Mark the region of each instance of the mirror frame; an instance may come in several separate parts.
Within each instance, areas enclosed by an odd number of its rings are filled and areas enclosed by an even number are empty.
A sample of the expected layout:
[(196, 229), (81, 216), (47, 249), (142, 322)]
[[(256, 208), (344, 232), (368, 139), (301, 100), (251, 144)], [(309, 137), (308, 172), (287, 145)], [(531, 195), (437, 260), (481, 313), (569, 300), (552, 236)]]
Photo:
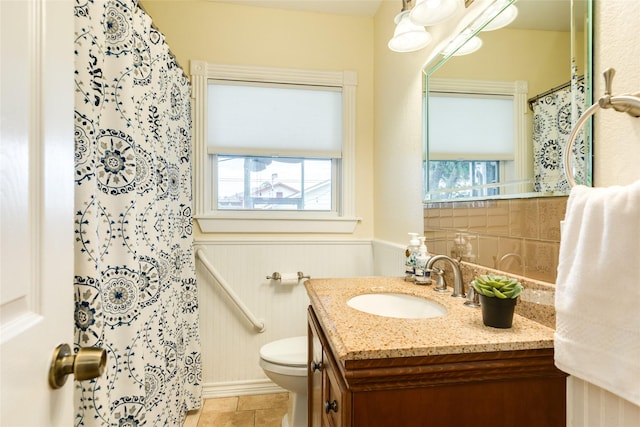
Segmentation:
[[(511, 199), (537, 197), (551, 197), (546, 193), (511, 194), (493, 197), (484, 197), (458, 198), (450, 200), (427, 200), (428, 168), (429, 157), (428, 148), (428, 114), (427, 109), (429, 82), (431, 75), (451, 59), (460, 48), (478, 33), (497, 16), (512, 4), (517, 4), (517, 0), (497, 0), (492, 3), (468, 26), (450, 37), (452, 43), (459, 39), (458, 45), (447, 54), (436, 60), (435, 59), (426, 64), (423, 69), (423, 91), (424, 95), (423, 108), (424, 123), (423, 130), (423, 203), (438, 202), (453, 202), (495, 199)], [(584, 80), (585, 94), (585, 104), (583, 111), (593, 102), (593, 20), (593, 0), (585, 0), (585, 52)], [(587, 181), (583, 184), (591, 187), (593, 178), (593, 143), (592, 120), (590, 119), (583, 128), (585, 132), (585, 146), (587, 150), (585, 154), (585, 174)], [(487, 15), (486, 11), (491, 9), (497, 2), (505, 1), (501, 8), (496, 9), (495, 14)], [(571, 24), (571, 52), (575, 49), (574, 38), (575, 20)], [(567, 196), (567, 194), (555, 194), (552, 196)], [(578, 120), (577, 116), (574, 121)]]

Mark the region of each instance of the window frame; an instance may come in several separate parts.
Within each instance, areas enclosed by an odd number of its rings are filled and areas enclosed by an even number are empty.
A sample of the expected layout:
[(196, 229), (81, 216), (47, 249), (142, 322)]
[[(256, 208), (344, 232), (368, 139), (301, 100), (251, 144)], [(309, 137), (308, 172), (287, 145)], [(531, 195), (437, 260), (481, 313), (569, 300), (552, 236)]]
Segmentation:
[[(204, 61), (193, 60), (189, 62), (192, 86), (193, 146), (193, 171), (194, 217), (203, 233), (352, 233), (359, 219), (355, 215), (355, 142), (357, 74), (353, 71), (322, 71), (216, 64), (208, 63)], [(342, 89), (342, 113), (343, 117), (342, 156), (339, 167), (335, 174), (338, 181), (337, 210), (329, 212), (306, 211), (229, 211), (213, 209), (212, 199), (215, 189), (207, 144), (207, 93), (209, 80), (251, 81), (263, 83), (278, 83), (337, 87)]]
[[(528, 83), (522, 80), (510, 81), (493, 81), (427, 77), (427, 92), (435, 92), (457, 94), (464, 94), (506, 96), (513, 97), (514, 119), (514, 136), (515, 140), (513, 166), (514, 170), (514, 179), (518, 182), (526, 182), (521, 184), (515, 184), (520, 192), (525, 192), (527, 187), (526, 183), (530, 172), (528, 152), (530, 148), (527, 143), (528, 139), (527, 128), (527, 103)], [(424, 136), (426, 143), (424, 154), (425, 168), (423, 172), (424, 178), (424, 202), (430, 201), (428, 189), (428, 163), (430, 159), (428, 153), (428, 136), (426, 130)], [(500, 161), (500, 176), (506, 176), (505, 164)], [(425, 124), (429, 121), (425, 117)], [(423, 100), (426, 104), (426, 95)], [(426, 105), (422, 107), (426, 110)]]

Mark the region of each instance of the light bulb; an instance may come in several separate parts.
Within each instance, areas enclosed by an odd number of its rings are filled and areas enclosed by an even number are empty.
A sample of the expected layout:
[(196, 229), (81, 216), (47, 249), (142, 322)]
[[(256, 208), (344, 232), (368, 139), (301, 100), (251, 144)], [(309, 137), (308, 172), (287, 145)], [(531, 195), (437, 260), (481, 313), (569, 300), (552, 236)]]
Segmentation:
[(388, 44), (389, 49), (396, 52), (409, 52), (418, 50), (423, 48), (429, 44), (432, 38), (430, 34), (421, 26), (413, 24), (409, 18), (409, 11), (403, 11), (396, 18), (397, 25), (393, 37)]
[(461, 45), (460, 44), (459, 38), (454, 39), (441, 53), (444, 57), (450, 54), (453, 56), (461, 56), (465, 55), (470, 54), (478, 50), (483, 44), (482, 40), (478, 36), (474, 36)]
[(516, 18), (518, 14), (518, 10), (516, 6), (512, 4), (506, 8), (486, 25), (481, 31), (491, 31), (499, 29), (504, 27), (508, 25), (513, 22)]
[(461, 4), (461, 0), (418, 0), (416, 4), (409, 14), (413, 23), (417, 25), (428, 26), (434, 25), (444, 21), (449, 18), (452, 17), (459, 8)]

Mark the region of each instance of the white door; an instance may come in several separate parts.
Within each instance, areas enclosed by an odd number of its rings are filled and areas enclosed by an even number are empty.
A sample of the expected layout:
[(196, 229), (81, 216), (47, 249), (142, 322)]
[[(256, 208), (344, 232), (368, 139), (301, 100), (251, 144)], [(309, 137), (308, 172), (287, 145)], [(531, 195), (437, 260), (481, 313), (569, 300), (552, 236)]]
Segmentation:
[(73, 156), (73, 75), (74, 71), (73, 40), (73, 2), (69, 0), (0, 0), (1, 69), (0, 190), (0, 426), (73, 426), (73, 377), (63, 387), (53, 391), (48, 384), (48, 371), (54, 349), (59, 343), (73, 343)]

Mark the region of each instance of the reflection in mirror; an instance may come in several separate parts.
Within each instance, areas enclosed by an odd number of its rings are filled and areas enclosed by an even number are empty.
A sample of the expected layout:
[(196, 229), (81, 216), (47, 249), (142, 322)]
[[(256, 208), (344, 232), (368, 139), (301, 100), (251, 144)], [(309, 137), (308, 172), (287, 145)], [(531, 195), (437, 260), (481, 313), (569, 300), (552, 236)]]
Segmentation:
[[(586, 17), (591, 0), (499, 0), (495, 2), (496, 13), (513, 11), (513, 5), (518, 9), (517, 17), (507, 27), (489, 31), (483, 30), (496, 16), (482, 16), (462, 33), (459, 45), (467, 40), (481, 40), (481, 47), (466, 55), (451, 49), (440, 59), (426, 67), (424, 83), (426, 126), (425, 184), (427, 201), (536, 197), (568, 194), (569, 189), (562, 165), (562, 153), (573, 124), (591, 102), (590, 24)], [(578, 183), (591, 184), (591, 156), (589, 126), (577, 141), (573, 163)], [(573, 14), (576, 22), (570, 22)]]

